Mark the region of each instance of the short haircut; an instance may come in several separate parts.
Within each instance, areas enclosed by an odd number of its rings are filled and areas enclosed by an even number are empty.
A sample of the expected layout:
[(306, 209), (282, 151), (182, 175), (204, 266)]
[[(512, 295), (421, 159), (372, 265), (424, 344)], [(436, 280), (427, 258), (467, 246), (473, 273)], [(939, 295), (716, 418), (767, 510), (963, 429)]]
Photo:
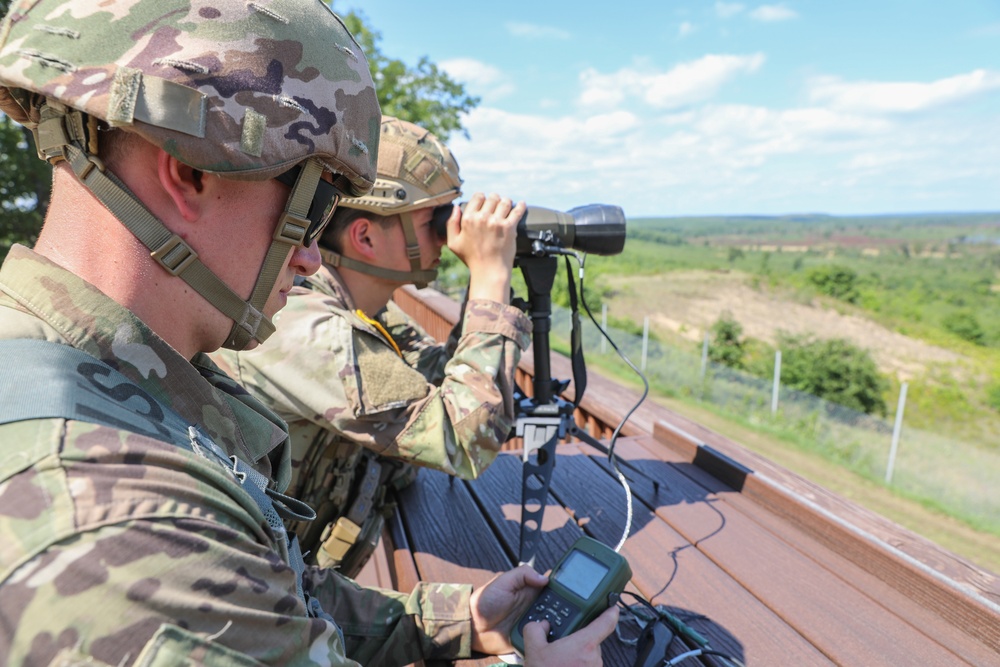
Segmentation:
[(320, 245), (331, 249), (339, 253), (343, 252), (341, 240), (344, 231), (348, 229), (353, 222), (361, 218), (365, 218), (385, 228), (400, 221), (398, 214), (386, 216), (368, 211), (341, 206), (335, 211), (332, 219), (320, 239)]

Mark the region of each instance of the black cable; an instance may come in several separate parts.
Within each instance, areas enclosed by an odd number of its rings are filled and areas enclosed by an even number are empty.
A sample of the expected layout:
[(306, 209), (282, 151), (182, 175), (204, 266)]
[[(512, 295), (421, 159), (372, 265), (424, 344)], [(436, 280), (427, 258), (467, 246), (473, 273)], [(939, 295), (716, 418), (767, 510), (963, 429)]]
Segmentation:
[(622, 360), (637, 374), (643, 383), (644, 389), (641, 396), (635, 405), (627, 412), (613, 432), (609, 444), (609, 461), (613, 462), (612, 458), (616, 442), (621, 430), (632, 415), (640, 406), (648, 396), (649, 388), (649, 382), (643, 373), (616, 344), (606, 330), (597, 322), (586, 301), (584, 283), (586, 253), (581, 254), (575, 254), (580, 266), (580, 295), (581, 301), (588, 316), (597, 329), (609, 343)]
[[(629, 595), (639, 604), (627, 605), (619, 598), (619, 606), (645, 631), (650, 623), (660, 623), (669, 631), (667, 640), (660, 639), (658, 649), (663, 651), (664, 657), (655, 664), (666, 667), (677, 665), (690, 658), (707, 655), (721, 658), (738, 667), (745, 667), (744, 663), (736, 657), (714, 649), (709, 646), (709, 641), (688, 625), (677, 615), (672, 613), (662, 605), (654, 605), (640, 595), (631, 591), (623, 591), (622, 596)], [(670, 658), (666, 658), (666, 653), (673, 640), (681, 636), (697, 647)], [(619, 640), (628, 645), (637, 645), (642, 637), (635, 640), (627, 640), (621, 636), (620, 629), (616, 628)], [(647, 660), (649, 656), (647, 646), (639, 646), (640, 659), (645, 652)], [(707, 619), (704, 615), (696, 614), (692, 618)]]

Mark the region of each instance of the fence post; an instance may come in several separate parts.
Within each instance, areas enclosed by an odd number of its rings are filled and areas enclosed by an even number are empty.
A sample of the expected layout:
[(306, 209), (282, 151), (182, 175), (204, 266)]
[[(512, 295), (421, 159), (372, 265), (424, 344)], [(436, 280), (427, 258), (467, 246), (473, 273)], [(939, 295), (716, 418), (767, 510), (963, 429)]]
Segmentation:
[(649, 316), (644, 317), (643, 330), (641, 363), (641, 369), (644, 373), (646, 369), (648, 347), (649, 325)]
[(709, 343), (709, 333), (706, 329), (704, 333), (701, 361), (700, 377), (703, 381), (706, 375)]
[[(602, 312), (601, 327), (604, 332), (607, 332), (607, 303), (602, 303)], [(600, 337), (601, 345), (601, 352), (602, 354), (606, 353), (607, 341), (606, 336), (602, 334)]]
[(900, 436), (908, 385), (905, 381), (901, 386), (891, 444), (885, 477), (886, 485), (891, 483)]
[(781, 351), (777, 350), (775, 354), (774, 374), (773, 383), (771, 409), (772, 416), (776, 414), (778, 406), (780, 383), (781, 361)]

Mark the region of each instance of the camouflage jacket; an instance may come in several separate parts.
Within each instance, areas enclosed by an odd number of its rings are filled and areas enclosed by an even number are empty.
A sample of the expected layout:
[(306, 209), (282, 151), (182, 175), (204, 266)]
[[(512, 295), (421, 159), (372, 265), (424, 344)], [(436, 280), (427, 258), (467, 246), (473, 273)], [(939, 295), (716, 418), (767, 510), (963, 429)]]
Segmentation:
[[(51, 418), (0, 425), (0, 606), (0, 665), (88, 664), (96, 667), (141, 664), (298, 665), (404, 664), (420, 658), (469, 656), (471, 636), (468, 586), (423, 584), (410, 595), (361, 587), (332, 571), (307, 567), (302, 585), (337, 622), (345, 639), (330, 622), (310, 617), (296, 592), (296, 575), (281, 558), (260, 509), (223, 468), (178, 447), (131, 432), (74, 420)], [(190, 423), (197, 423), (218, 444), (284, 486), (290, 478), (288, 445), (283, 423), (227, 377), (202, 354), (188, 363), (128, 311), (86, 282), (23, 247), (14, 246), (0, 270), (0, 339), (31, 338), (71, 345), (111, 365)]]
[(299, 485), (300, 464), (318, 443), (332, 444), (324, 435), (365, 447), (377, 453), (470, 479), (479, 475), (494, 459), (514, 424), (513, 378), (521, 353), (530, 343), (531, 321), (517, 308), (484, 299), (467, 302), (459, 336), (450, 347), (438, 345), (393, 303), (376, 316), (381, 329), (360, 316), (335, 270), (326, 266), (291, 291), (286, 307), (276, 316), (277, 333), (258, 349), (241, 352), (221, 351), (213, 358), (264, 403), (288, 422), (292, 444), (293, 476), (291, 495)]

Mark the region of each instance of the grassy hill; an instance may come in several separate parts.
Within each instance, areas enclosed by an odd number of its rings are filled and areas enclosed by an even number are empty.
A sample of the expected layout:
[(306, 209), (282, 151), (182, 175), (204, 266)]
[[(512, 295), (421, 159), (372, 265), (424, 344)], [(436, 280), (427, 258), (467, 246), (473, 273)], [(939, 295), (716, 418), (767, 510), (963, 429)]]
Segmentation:
[(908, 424), (973, 439), (986, 447), (997, 447), (1000, 418), (1000, 213), (855, 217), (820, 216), (683, 218), (629, 220), (627, 244), (621, 256), (588, 258), (588, 301), (605, 302), (614, 321), (640, 323), (648, 315), (652, 332), (675, 345), (698, 346), (704, 333), (725, 311), (734, 316), (749, 337), (772, 346), (780, 333), (845, 338), (870, 351), (888, 381), (886, 403), (894, 406), (900, 382), (909, 382)]

